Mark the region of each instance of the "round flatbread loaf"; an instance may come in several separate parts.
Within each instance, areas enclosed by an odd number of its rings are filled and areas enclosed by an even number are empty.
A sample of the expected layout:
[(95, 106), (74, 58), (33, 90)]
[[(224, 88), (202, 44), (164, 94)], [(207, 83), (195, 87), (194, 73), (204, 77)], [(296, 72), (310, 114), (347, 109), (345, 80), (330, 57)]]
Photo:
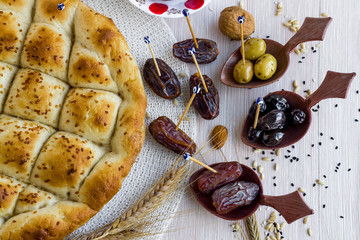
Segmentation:
[(139, 70), (124, 38), (111, 19), (101, 15), (78, 0), (70, 0), (63, 11), (58, 10), (57, 6), (62, 0), (0, 0), (0, 239), (43, 239), (62, 239), (87, 221), (95, 214), (117, 193), (130, 170), (143, 145), (145, 134), (144, 116), (147, 102)]

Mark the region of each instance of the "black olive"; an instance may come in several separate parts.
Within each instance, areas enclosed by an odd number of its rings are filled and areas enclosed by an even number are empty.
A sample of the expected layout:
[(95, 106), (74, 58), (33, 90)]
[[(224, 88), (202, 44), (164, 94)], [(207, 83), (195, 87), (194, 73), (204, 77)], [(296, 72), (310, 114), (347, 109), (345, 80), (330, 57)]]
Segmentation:
[(305, 120), (306, 119), (306, 115), (302, 110), (298, 109), (295, 109), (291, 111), (291, 123), (295, 125), (299, 125), (302, 124)]
[(283, 139), (284, 135), (284, 133), (280, 131), (272, 131), (270, 132), (264, 132), (262, 138), (262, 140), (263, 144), (269, 147), (278, 146), (276, 145), (280, 144)]
[(272, 95), (265, 97), (264, 100), (267, 106), (267, 109), (270, 110), (276, 109), (282, 111), (284, 111), (289, 108), (289, 105), (286, 99), (283, 97), (279, 95)]
[(259, 141), (257, 140), (260, 138), (262, 131), (262, 130), (252, 128), (254, 127), (252, 126), (251, 125), (248, 131), (248, 139), (253, 142)]
[(286, 116), (284, 112), (279, 110), (273, 110), (258, 119), (258, 125), (260, 129), (266, 131), (280, 129), (284, 128), (286, 120)]
[[(254, 101), (249, 110), (249, 116), (252, 120), (253, 119), (255, 118), (257, 106), (256, 101)], [(265, 112), (267, 108), (266, 103), (262, 103), (264, 104), (261, 104), (259, 117), (260, 116), (262, 116), (262, 114), (260, 114)]]

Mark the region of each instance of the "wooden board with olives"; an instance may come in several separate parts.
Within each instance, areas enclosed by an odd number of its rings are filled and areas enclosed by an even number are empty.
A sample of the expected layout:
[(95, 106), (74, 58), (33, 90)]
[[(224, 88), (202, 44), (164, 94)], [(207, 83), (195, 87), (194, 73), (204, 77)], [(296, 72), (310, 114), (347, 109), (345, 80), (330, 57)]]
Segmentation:
[(266, 52), (266, 44), (264, 40), (259, 38), (251, 38), (244, 43), (245, 59), (244, 62), (242, 58), (235, 66), (233, 72), (233, 76), (235, 80), (239, 83), (244, 84), (248, 83), (255, 77), (260, 80), (267, 80), (271, 78), (275, 73), (277, 69), (277, 62), (276, 58), (272, 55)]

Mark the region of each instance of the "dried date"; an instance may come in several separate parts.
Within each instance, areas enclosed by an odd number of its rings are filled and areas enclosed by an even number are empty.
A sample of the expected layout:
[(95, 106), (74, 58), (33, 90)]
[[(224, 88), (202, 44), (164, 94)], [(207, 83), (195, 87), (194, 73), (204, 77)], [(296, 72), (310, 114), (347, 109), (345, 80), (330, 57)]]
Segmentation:
[(190, 63), (194, 63), (192, 56), (188, 53), (188, 50), (193, 47), (195, 50), (195, 56), (199, 64), (203, 64), (212, 62), (216, 59), (219, 53), (216, 42), (212, 41), (213, 40), (197, 38), (198, 46), (198, 48), (195, 48), (195, 44), (193, 40), (194, 39), (188, 39), (181, 42), (175, 43), (173, 46), (173, 55), (180, 60), (184, 62)]
[(240, 181), (235, 181), (224, 186), (214, 191), (212, 198), (213, 204), (219, 214), (224, 214), (229, 212), (237, 208), (245, 205), (249, 205), (257, 196), (259, 192), (259, 186), (255, 183)]
[(213, 82), (207, 75), (203, 75), (204, 80), (206, 85), (208, 89), (208, 92), (206, 92), (201, 80), (200, 75), (196, 73), (190, 77), (190, 94), (192, 94), (193, 88), (196, 86), (200, 86), (201, 90), (196, 96), (193, 102), (193, 104), (195, 108), (201, 116), (203, 118), (209, 120), (216, 118), (219, 114), (219, 97), (218, 92)]
[(165, 116), (161, 116), (152, 122), (149, 126), (149, 130), (154, 139), (162, 145), (167, 148), (179, 154), (186, 152), (190, 153), (192, 155), (196, 152), (196, 145), (192, 139), (180, 129), (176, 130), (176, 126), (173, 121)]
[(179, 96), (181, 93), (180, 83), (175, 73), (163, 60), (156, 58), (161, 75), (161, 76), (158, 75), (153, 58), (147, 60), (144, 66), (143, 71), (143, 75), (145, 80), (156, 94), (166, 99), (173, 99)]
[(202, 174), (198, 180), (198, 187), (201, 192), (206, 194), (210, 194), (211, 192), (219, 187), (220, 187), (236, 180), (239, 178), (243, 171), (241, 165), (237, 162), (225, 162), (219, 164), (212, 168), (218, 172), (216, 173), (215, 173), (209, 170), (207, 170)]

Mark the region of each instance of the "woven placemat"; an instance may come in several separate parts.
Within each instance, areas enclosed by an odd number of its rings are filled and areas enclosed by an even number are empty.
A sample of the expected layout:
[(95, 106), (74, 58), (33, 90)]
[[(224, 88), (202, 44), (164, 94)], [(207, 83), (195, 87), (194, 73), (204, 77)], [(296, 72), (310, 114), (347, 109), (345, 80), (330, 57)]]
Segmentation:
[[(153, 120), (160, 116), (166, 116), (177, 122), (189, 98), (189, 88), (188, 83), (189, 73), (186, 65), (172, 56), (172, 46), (176, 40), (170, 29), (162, 18), (151, 16), (138, 9), (126, 0), (109, 0), (97, 1), (85, 0), (84, 2), (102, 14), (113, 19), (114, 22), (125, 37), (141, 71), (146, 60), (151, 57), (149, 50), (142, 37), (149, 35), (152, 40), (152, 46), (156, 56), (162, 59), (178, 74), (182, 73), (186, 74), (186, 78), (179, 78), (182, 88), (183, 95), (177, 99), (178, 105), (174, 105), (173, 101), (165, 100), (154, 94), (146, 83), (144, 83), (146, 93), (148, 101), (148, 106), (147, 111), (151, 117), (146, 120), (146, 127)], [(129, 175), (125, 180), (121, 189), (111, 201), (104, 206), (102, 210), (83, 226), (74, 232), (70, 237), (77, 233), (85, 234), (113, 221), (141, 197), (170, 167), (175, 162), (177, 155), (167, 150), (156, 142), (152, 137), (147, 130), (145, 143), (141, 153), (138, 157)], [(196, 131), (196, 118), (194, 110), (191, 108), (187, 115), (190, 121), (184, 121), (181, 126), (181, 129), (194, 139)], [(156, 214), (169, 218), (176, 209), (182, 193), (179, 190), (177, 199), (170, 204), (162, 206)], [(155, 232), (163, 232), (169, 221), (160, 221), (154, 230)]]

